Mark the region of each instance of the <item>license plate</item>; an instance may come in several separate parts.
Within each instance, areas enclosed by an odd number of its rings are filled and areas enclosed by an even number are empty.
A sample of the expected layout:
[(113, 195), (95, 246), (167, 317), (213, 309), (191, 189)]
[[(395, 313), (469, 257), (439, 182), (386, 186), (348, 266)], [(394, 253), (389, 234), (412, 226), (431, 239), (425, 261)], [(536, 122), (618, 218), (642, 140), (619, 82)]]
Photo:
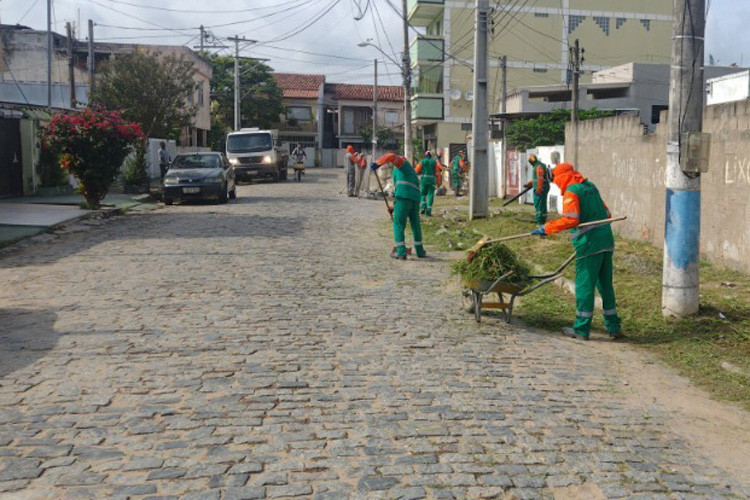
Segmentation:
[(199, 193), (200, 191), (200, 187), (184, 187), (183, 189), (183, 193), (188, 194), (192, 194)]

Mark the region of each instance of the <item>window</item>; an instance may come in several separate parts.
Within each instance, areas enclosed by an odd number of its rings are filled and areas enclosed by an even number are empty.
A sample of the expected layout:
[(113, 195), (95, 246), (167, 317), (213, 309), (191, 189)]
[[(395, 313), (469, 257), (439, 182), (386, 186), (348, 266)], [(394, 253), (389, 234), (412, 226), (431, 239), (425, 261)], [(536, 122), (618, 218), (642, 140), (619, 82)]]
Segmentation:
[(204, 107), (205, 103), (204, 96), (204, 81), (200, 81), (198, 84), (197, 92), (198, 98), (198, 104), (200, 107)]
[(571, 15), (570, 14), (569, 19), (568, 34), (571, 34), (586, 18), (585, 16)]
[(547, 18), (549, 17), (549, 13), (535, 12), (534, 15), (535, 17), (542, 18)]
[(399, 122), (399, 115), (397, 111), (390, 110), (386, 110), (384, 116), (385, 126), (396, 126)]
[(295, 119), (301, 121), (312, 121), (312, 111), (311, 107), (307, 106), (291, 106), (287, 108), (287, 119)]
[(640, 21), (646, 30), (646, 31), (650, 31), (650, 20), (646, 19), (641, 19)]
[(546, 68), (535, 68), (537, 67), (533, 68), (533, 72), (536, 73), (547, 73), (548, 71), (548, 69)]
[(372, 112), (370, 108), (343, 108), (342, 135), (353, 135), (358, 134), (361, 128), (370, 124), (372, 120)]
[(609, 36), (610, 31), (610, 27), (609, 18), (607, 17), (600, 17), (595, 16), (593, 19), (597, 25), (601, 28), (605, 35)]
[(616, 18), (616, 29), (618, 29), (620, 28), (626, 23), (627, 19), (625, 18)]

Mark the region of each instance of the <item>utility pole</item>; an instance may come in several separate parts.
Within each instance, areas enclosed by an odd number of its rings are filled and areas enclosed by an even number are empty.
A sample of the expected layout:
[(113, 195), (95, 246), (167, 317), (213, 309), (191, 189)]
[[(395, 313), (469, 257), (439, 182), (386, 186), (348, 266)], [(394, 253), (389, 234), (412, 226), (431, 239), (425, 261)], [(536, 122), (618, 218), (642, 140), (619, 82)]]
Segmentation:
[(88, 22), (88, 69), (90, 80), (90, 95), (93, 91), (95, 86), (95, 79), (96, 65), (95, 56), (94, 33), (94, 24), (93, 20), (89, 19)]
[(571, 120), (573, 127), (573, 165), (577, 167), (578, 161), (578, 119), (579, 99), (580, 67), (582, 62), (581, 55), (581, 51), (579, 43), (579, 39), (576, 39), (573, 47), (570, 48), (573, 69), (572, 76), (573, 80), (572, 101)]
[[(507, 56), (503, 56), (501, 59), (502, 84), (501, 91), (501, 112), (503, 115), (507, 112)], [(502, 144), (501, 151), (502, 157), (501, 161), (503, 166), (502, 173), (504, 176), (507, 166), (507, 135), (506, 131), (507, 121), (504, 115), (502, 119)], [(504, 198), (506, 194), (506, 179), (501, 179), (500, 185), (502, 186), (503, 192), (499, 194), (501, 198)]]
[(72, 25), (69, 21), (66, 24), (68, 59), (68, 67), (70, 91), (70, 108), (75, 109), (77, 104), (76, 101), (75, 76), (75, 65), (73, 49), (74, 49)]
[(51, 107), (52, 103), (52, 28), (52, 23), (51, 4), (52, 0), (47, 0), (47, 98), (48, 106)]
[(374, 61), (374, 74), (373, 97), (373, 112), (372, 135), (372, 161), (375, 161), (376, 157), (376, 149), (378, 141), (377, 131), (378, 123), (377, 119), (378, 107), (378, 97), (379, 92), (378, 85), (378, 62), (376, 58)]
[(409, 48), (409, 30), (407, 0), (402, 0), (403, 24), (404, 50), (403, 48), (402, 68), (404, 91), (404, 155), (409, 161), (413, 160), (412, 130), (411, 95), (411, 64)]
[(229, 41), (233, 41), (235, 45), (234, 72), (234, 130), (236, 131), (240, 130), (241, 125), (240, 120), (240, 109), (241, 105), (240, 98), (240, 82), (239, 59), (239, 45), (240, 41), (245, 41), (244, 37), (235, 36), (228, 38)]
[(204, 26), (200, 24), (200, 53), (202, 54), (204, 51), (205, 30)]
[(674, 0), (673, 26), (666, 176), (666, 214), (662, 298), (662, 311), (665, 316), (683, 317), (697, 313), (699, 309), (699, 251), (701, 204), (701, 192), (700, 171), (691, 171), (687, 154), (692, 148), (692, 138), (702, 131), (704, 100), (704, 66), (705, 0)]
[(476, 0), (476, 19), (474, 56), (475, 60), (474, 84), (473, 119), (472, 131), (473, 137), (473, 154), (470, 183), (470, 206), (469, 215), (471, 219), (487, 217), (488, 213), (489, 192), (488, 149), (488, 124), (489, 120), (488, 111), (487, 77), (488, 57), (488, 24), (489, 0)]

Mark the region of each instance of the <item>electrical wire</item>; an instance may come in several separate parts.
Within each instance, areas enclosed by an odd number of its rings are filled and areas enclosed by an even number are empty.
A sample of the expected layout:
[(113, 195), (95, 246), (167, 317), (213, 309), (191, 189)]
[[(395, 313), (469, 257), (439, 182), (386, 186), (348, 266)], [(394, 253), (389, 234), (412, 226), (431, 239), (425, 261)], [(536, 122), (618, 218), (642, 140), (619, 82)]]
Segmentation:
[(39, 0), (34, 0), (32, 4), (30, 6), (25, 12), (18, 20), (16, 24), (20, 24), (37, 4)]
[(235, 14), (268, 9), (279, 7), (297, 2), (299, 0), (289, 0), (273, 5), (241, 9), (229, 10), (218, 10), (214, 9), (210, 10), (181, 9), (140, 4), (122, 0), (107, 0), (111, 3), (125, 5), (143, 9), (155, 10), (159, 11), (180, 13), (187, 14), (207, 14), (212, 15)]

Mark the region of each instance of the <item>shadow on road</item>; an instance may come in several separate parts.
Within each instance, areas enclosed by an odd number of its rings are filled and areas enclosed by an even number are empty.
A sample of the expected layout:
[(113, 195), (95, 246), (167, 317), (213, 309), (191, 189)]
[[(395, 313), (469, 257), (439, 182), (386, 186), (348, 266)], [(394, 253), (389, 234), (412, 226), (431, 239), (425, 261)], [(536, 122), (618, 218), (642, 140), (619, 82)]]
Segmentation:
[(22, 309), (0, 309), (0, 323), (3, 327), (0, 331), (0, 377), (4, 377), (33, 363), (44, 356), (55, 347), (62, 334), (55, 331), (54, 326), (57, 316), (55, 311), (44, 309), (40, 310)]
[[(53, 244), (42, 245), (0, 258), (0, 269), (17, 267), (49, 265), (66, 258), (89, 251), (100, 245), (111, 245), (117, 249), (97, 250), (108, 253), (115, 252), (119, 255), (131, 254), (128, 250), (144, 252), (154, 251), (154, 240), (159, 240), (160, 247), (166, 251), (179, 244), (179, 240), (207, 239), (207, 248), (220, 242), (230, 250), (232, 245), (228, 241), (239, 239), (276, 239), (296, 236), (304, 230), (307, 217), (236, 214), (227, 213), (223, 205), (212, 210), (189, 213), (173, 211), (166, 209), (148, 216), (122, 219), (113, 224), (94, 231), (68, 235)], [(122, 242), (126, 242), (129, 246), (123, 247)], [(193, 208), (202, 210), (201, 206)]]

